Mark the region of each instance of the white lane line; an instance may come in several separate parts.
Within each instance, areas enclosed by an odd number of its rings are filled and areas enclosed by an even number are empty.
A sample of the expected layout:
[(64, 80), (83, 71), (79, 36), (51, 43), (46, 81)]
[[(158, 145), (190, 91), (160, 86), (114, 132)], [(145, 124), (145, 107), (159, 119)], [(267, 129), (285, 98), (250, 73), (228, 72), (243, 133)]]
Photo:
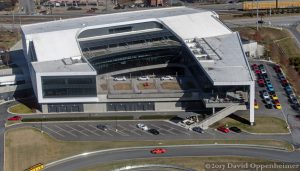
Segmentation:
[(100, 135), (84, 127), (80, 125), (76, 125), (83, 129), (97, 136), (101, 136)]
[(63, 137), (65, 137), (65, 136), (53, 130), (46, 126), (43, 126), (43, 128), (45, 128), (50, 131)]
[(64, 125), (74, 131), (80, 133), (78, 134), (82, 134), (86, 136), (90, 136), (89, 135), (82, 132), (74, 128), (69, 125)]
[(53, 126), (59, 129), (64, 132), (66, 132), (66, 133), (76, 137), (78, 136), (74, 134), (69, 131), (67, 131), (64, 129), (56, 125)]
[[(114, 136), (106, 131), (101, 130), (99, 129), (95, 129), (95, 132), (99, 131), (100, 132), (110, 136)], [(93, 128), (95, 128), (95, 126), (89, 124), (88, 126), (89, 126)]]
[[(192, 135), (188, 133), (174, 128), (173, 127), (170, 131), (172, 132), (173, 130), (175, 133), (179, 134)], [(176, 131), (174, 131), (174, 130), (175, 130)], [(188, 130), (187, 129), (187, 131), (188, 131)]]
[(128, 131), (129, 132), (139, 136), (141, 136), (141, 134), (140, 134), (135, 131), (137, 129), (133, 129), (127, 128), (123, 126), (122, 127), (123, 129)]

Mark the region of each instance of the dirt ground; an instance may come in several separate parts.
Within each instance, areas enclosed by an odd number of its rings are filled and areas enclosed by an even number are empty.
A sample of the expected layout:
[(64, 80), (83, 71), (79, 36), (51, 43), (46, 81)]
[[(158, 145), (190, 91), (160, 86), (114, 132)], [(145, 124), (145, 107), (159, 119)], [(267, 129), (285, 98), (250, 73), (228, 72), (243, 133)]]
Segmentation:
[(11, 32), (11, 30), (7, 30), (3, 29), (0, 28), (0, 49), (8, 49), (14, 45), (17, 41), (18, 40), (20, 39), (20, 35), (16, 32), (17, 31)]
[(131, 90), (132, 88), (131, 89), (131, 84), (129, 83), (116, 83), (117, 84), (113, 85), (113, 88), (116, 90)]
[(137, 86), (138, 89), (140, 90), (155, 89), (156, 89), (155, 84), (153, 83), (149, 83), (149, 81), (147, 86), (145, 83), (139, 83)]
[(251, 27), (243, 27), (235, 29), (240, 32), (241, 37), (244, 38), (257, 41), (261, 44), (265, 45), (266, 51), (265, 56), (267, 56), (277, 63), (279, 63), (282, 68), (287, 76), (289, 81), (291, 82), (297, 94), (300, 95), (300, 76), (294, 68), (289, 65), (289, 57), (296, 57), (296, 56), (300, 57), (300, 50), (297, 46), (294, 40), (288, 31), (271, 28), (260, 28), (258, 33), (255, 28)]
[(181, 90), (181, 89), (180, 85), (176, 82), (165, 82), (161, 84), (161, 87), (164, 89), (177, 90)]

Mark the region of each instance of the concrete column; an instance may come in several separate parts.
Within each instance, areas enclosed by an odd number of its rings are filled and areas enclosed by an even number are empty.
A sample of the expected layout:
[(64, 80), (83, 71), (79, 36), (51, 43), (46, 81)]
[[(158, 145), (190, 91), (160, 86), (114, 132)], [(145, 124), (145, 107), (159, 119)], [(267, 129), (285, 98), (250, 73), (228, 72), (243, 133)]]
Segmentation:
[(212, 107), (212, 114), (215, 114), (215, 107)]
[(255, 118), (254, 109), (255, 111), (254, 107), (255, 91), (255, 86), (254, 82), (251, 82), (250, 87), (249, 85), (250, 93), (249, 91), (250, 96), (248, 97), (250, 97), (249, 101), (250, 117), (250, 123), (253, 127), (255, 120)]

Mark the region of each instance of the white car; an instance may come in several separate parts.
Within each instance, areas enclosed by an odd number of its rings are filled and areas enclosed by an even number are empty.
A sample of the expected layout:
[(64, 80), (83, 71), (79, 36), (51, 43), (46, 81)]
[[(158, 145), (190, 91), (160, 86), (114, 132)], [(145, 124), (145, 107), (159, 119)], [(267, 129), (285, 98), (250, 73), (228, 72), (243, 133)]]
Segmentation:
[(149, 77), (147, 76), (142, 76), (137, 78), (139, 79), (137, 80), (142, 81), (148, 81), (149, 79)]
[(171, 76), (165, 76), (161, 77), (161, 80), (171, 80), (175, 79)]
[(266, 99), (270, 99), (270, 97), (268, 93), (269, 92), (264, 92), (263, 94), (263, 98)]
[(126, 81), (126, 77), (124, 76), (122, 77), (116, 77), (115, 76), (114, 81)]
[(267, 73), (265, 69), (261, 69), (261, 72), (262, 74), (266, 74)]
[(139, 124), (138, 122), (137, 127), (145, 131), (148, 131), (149, 129), (149, 127), (144, 124), (140, 123)]

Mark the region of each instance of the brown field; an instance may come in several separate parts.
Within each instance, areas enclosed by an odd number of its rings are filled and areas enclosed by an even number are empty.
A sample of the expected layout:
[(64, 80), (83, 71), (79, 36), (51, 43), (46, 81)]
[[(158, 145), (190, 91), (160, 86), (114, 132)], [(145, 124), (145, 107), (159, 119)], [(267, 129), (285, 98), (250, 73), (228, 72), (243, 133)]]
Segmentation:
[(138, 89), (141, 90), (153, 89), (157, 89), (156, 88), (154, 83), (149, 83), (148, 81), (148, 86), (144, 86), (144, 83), (139, 83), (137, 86)]
[(181, 88), (178, 82), (163, 82), (161, 85), (162, 88), (164, 89), (177, 90), (181, 90)]
[(131, 84), (129, 83), (116, 83), (117, 84), (113, 85), (113, 88), (116, 90), (131, 90), (132, 88), (131, 89)]

